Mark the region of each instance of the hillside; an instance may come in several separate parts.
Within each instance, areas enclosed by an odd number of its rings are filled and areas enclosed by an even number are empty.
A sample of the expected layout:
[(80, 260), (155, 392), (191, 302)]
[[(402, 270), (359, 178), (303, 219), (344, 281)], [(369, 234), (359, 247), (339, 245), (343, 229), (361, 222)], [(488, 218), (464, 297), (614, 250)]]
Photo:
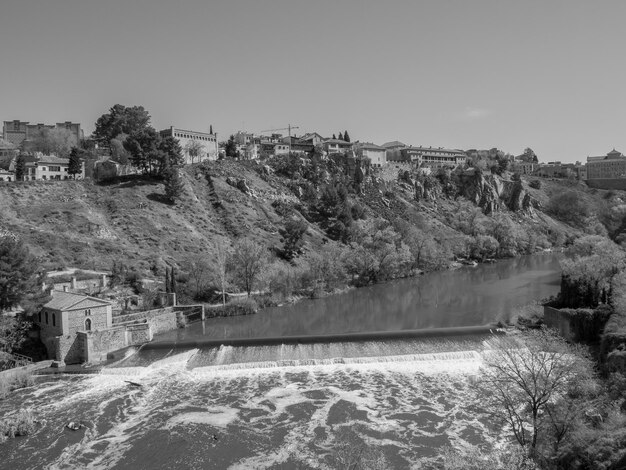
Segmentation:
[[(545, 212), (552, 195), (572, 190), (593, 209), (594, 214), (620, 204), (624, 199), (620, 193), (592, 190), (577, 182), (543, 180), (541, 189), (530, 188), (526, 180), (514, 184), (508, 177), (458, 175), (450, 181), (420, 181), (409, 174), (400, 181), (393, 177), (394, 169), (357, 176), (349, 165), (324, 166), (309, 172), (307, 165), (287, 169), (278, 162), (267, 165), (254, 162), (220, 161), (185, 167), (182, 173), (185, 189), (181, 200), (174, 205), (165, 202), (161, 181), (136, 179), (98, 185), (91, 181), (69, 181), (10, 183), (0, 184), (0, 228), (21, 237), (48, 270), (70, 266), (88, 269), (110, 270), (114, 261), (122, 261), (147, 274), (161, 269), (167, 263), (182, 266), (194, 259), (211, 260), (216, 240), (230, 243), (239, 238), (248, 237), (269, 248), (282, 246), (279, 231), (285, 224), (285, 216), (295, 216), (307, 221), (304, 256), (323, 246), (342, 245), (332, 233), (328, 220), (312, 209), (324, 198), (307, 195), (311, 188), (319, 194), (323, 185), (341, 184), (350, 189), (348, 197), (356, 225), (366, 232), (373, 221), (389, 221), (398, 229), (400, 222), (416, 227), (439, 245), (447, 247), (446, 257), (462, 254), (455, 246), (461, 238), (489, 232), (506, 221), (507, 229), (532, 235), (533, 244), (528, 251), (562, 244), (598, 223), (594, 215), (576, 227), (556, 220)], [(466, 229), (468, 210), (479, 207), (490, 215), (485, 217), (480, 210), (471, 216), (490, 227), (487, 231)]]

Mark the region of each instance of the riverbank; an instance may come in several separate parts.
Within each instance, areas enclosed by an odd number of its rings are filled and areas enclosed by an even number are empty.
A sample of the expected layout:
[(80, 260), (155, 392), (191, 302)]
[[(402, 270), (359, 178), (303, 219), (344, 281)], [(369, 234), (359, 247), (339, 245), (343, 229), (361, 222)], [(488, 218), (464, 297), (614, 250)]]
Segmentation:
[(358, 288), (350, 287), (338, 293), (314, 299), (300, 297), (295, 305), (282, 302), (282, 307), (265, 307), (258, 314), (226, 318), (212, 318), (204, 322), (191, 323), (187, 328), (158, 335), (155, 340), (163, 339), (168, 341), (189, 340), (197, 338), (214, 339), (253, 338), (395, 331), (464, 326), (490, 325), (501, 319), (501, 312), (510, 312), (528, 304), (528, 299), (543, 299), (558, 293), (560, 267), (557, 254), (540, 254), (503, 260), (497, 263), (457, 269), (436, 271), (411, 278), (398, 279)]

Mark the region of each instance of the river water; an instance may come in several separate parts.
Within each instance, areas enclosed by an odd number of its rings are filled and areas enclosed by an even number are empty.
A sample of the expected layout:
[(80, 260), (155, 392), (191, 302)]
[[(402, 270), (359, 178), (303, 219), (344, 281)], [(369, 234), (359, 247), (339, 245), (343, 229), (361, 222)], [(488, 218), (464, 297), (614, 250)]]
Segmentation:
[[(0, 414), (9, 414), (19, 408), (32, 409), (41, 421), (34, 435), (0, 444), (0, 469), (43, 468), (206, 468), (210, 469), (293, 468), (334, 468), (347, 451), (372, 453), (386, 461), (385, 468), (415, 468), (419, 459), (434, 459), (444, 446), (497, 446), (509, 438), (481, 406), (481, 400), (472, 386), (472, 377), (478, 376), (482, 350), (490, 348), (490, 335), (358, 341), (211, 347), (187, 350), (178, 344), (182, 339), (212, 337), (243, 338), (284, 335), (316, 335), (486, 324), (503, 312), (558, 292), (558, 262), (555, 257), (543, 255), (425, 276), (357, 290), (342, 295), (261, 312), (255, 316), (208, 320), (205, 324), (160, 337), (162, 348), (143, 350), (96, 375), (54, 376), (39, 377), (37, 386), (16, 393), (0, 403)], [(87, 427), (75, 432), (64, 428), (69, 421), (80, 421)]]

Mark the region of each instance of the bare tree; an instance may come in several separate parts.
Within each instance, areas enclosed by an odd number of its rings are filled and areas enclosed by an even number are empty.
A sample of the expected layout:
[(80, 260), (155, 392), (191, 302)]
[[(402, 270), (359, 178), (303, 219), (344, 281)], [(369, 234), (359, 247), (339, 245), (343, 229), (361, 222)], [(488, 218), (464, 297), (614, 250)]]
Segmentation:
[(263, 268), (266, 263), (266, 249), (260, 244), (248, 239), (244, 239), (237, 242), (234, 248), (230, 261), (234, 278), (234, 282), (250, 296)]
[(209, 266), (205, 260), (199, 259), (190, 263), (189, 268), (189, 276), (193, 281), (195, 285), (195, 295), (198, 296), (206, 287), (207, 275), (209, 272)]
[(191, 159), (191, 163), (195, 163), (195, 159), (201, 160), (205, 153), (204, 147), (200, 141), (194, 139), (189, 141), (185, 146), (184, 149)]
[[(562, 425), (561, 419), (556, 417), (562, 399), (568, 399), (572, 390), (582, 382), (592, 380), (591, 363), (582, 349), (569, 345), (561, 338), (546, 330), (540, 330), (526, 333), (519, 342), (508, 338), (500, 339), (495, 349), (486, 353), (481, 378), (479, 385), (489, 408), (506, 423), (510, 426), (515, 438), (522, 447), (527, 448), (531, 456), (536, 456), (540, 431), (549, 427)], [(560, 426), (560, 431), (567, 431), (567, 427)]]
[(229, 258), (229, 252), (226, 246), (223, 242), (218, 242), (214, 244), (216, 252), (216, 270), (217, 278), (220, 284), (223, 305), (225, 305), (225, 293), (227, 277), (227, 269)]

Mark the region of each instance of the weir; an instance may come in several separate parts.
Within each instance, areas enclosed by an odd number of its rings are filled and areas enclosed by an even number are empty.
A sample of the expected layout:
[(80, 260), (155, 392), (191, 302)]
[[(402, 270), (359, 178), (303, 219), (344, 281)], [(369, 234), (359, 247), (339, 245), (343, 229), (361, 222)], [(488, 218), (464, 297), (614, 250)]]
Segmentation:
[(147, 368), (151, 369), (172, 362), (184, 369), (208, 372), (224, 370), (272, 369), (290, 367), (337, 365), (361, 365), (389, 363), (468, 361), (476, 362), (480, 351), (488, 347), (489, 339), (504, 332), (488, 326), (445, 328), (388, 332), (359, 333), (336, 335), (320, 335), (220, 340), (168, 341), (146, 344), (135, 353), (107, 368), (102, 372), (113, 374), (137, 373)]
[(141, 350), (160, 349), (176, 349), (207, 348), (225, 346), (234, 346), (238, 347), (249, 346), (258, 346), (327, 343), (348, 342), (379, 341), (399, 339), (447, 337), (474, 335), (503, 334), (503, 332), (492, 325), (484, 325), (483, 326), (453, 327), (405, 330), (397, 331), (384, 331), (361, 333), (352, 333), (317, 335), (308, 335), (254, 338), (212, 339), (199, 338), (197, 339), (170, 341), (157, 341), (144, 344)]

